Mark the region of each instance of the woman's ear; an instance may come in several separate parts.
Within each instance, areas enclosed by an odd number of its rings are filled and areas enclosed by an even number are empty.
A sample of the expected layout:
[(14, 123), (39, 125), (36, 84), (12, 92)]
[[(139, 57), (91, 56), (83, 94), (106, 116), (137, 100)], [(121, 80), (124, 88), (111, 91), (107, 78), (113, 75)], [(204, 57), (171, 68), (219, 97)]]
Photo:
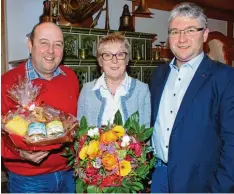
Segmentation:
[(97, 60), (100, 67), (102, 68), (102, 59), (101, 61), (100, 57), (98, 57)]

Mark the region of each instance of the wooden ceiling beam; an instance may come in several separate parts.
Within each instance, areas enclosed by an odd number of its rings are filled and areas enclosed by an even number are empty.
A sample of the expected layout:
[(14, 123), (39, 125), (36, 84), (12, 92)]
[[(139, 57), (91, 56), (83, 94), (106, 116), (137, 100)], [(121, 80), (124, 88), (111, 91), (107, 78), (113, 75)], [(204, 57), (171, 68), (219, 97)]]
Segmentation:
[[(201, 3), (196, 3), (199, 5), (204, 8), (205, 12), (209, 18), (234, 22), (234, 10), (233, 12), (231, 11), (221, 9), (213, 8), (201, 5)], [(148, 8), (150, 8), (167, 11), (171, 11), (174, 6), (179, 3), (179, 1), (173, 0), (147, 0), (146, 3), (147, 1)], [(137, 6), (139, 4), (139, 0), (137, 0), (136, 2)], [(195, 0), (194, 1), (195, 3)]]

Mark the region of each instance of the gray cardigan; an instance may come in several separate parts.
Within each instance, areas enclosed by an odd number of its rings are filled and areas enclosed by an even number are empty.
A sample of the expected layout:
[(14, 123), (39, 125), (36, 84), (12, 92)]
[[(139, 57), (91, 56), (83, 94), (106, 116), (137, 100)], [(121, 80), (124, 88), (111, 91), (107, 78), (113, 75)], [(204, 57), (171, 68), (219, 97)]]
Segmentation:
[[(132, 78), (130, 87), (128, 93), (124, 96), (121, 97), (121, 104), (123, 112), (123, 116), (125, 121), (135, 112), (138, 111), (140, 118), (140, 124), (145, 124), (148, 128), (150, 125), (151, 108), (150, 99), (150, 93), (148, 85), (136, 79)], [(92, 90), (95, 84), (96, 80), (84, 84), (79, 97), (78, 104), (78, 119), (80, 122), (81, 116), (85, 116), (88, 122), (88, 125), (92, 126), (96, 126), (100, 127), (101, 125), (103, 114), (106, 104), (106, 98), (101, 97), (100, 89), (93, 91)]]

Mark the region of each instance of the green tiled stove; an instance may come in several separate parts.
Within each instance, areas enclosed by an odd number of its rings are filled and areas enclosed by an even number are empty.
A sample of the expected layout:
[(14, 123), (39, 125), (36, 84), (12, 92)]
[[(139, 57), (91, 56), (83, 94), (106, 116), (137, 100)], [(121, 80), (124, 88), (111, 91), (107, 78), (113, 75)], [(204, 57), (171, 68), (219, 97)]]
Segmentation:
[[(89, 28), (91, 29), (74, 27), (60, 26), (63, 30), (65, 42), (64, 55), (63, 63), (68, 66), (74, 69), (79, 79), (81, 87), (85, 83), (93, 80), (97, 78), (101, 75), (100, 69), (97, 63), (96, 57), (96, 47), (97, 43), (101, 37), (109, 33), (115, 32), (111, 30), (109, 31), (101, 29)], [(152, 53), (152, 40), (156, 38), (156, 34), (143, 33), (135, 32), (123, 32), (128, 39), (132, 47), (132, 56), (129, 58), (131, 59), (128, 66), (128, 71), (129, 75), (142, 81), (149, 84), (152, 73), (157, 66), (165, 63), (165, 61), (153, 60)]]

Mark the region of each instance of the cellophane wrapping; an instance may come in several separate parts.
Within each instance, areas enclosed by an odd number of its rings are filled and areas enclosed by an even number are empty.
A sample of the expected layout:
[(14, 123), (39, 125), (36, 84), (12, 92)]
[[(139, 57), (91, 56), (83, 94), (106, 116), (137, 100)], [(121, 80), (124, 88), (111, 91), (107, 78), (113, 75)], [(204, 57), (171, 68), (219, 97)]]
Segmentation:
[[(37, 99), (41, 89), (41, 86), (35, 86), (30, 80), (26, 79), (19, 79), (19, 82), (12, 87), (8, 92), (8, 96), (18, 104), (16, 110), (11, 110), (6, 114), (2, 116), (2, 137), (4, 137), (5, 143), (16, 148), (24, 150), (28, 150), (41, 151), (55, 149), (61, 147), (64, 143), (73, 141), (74, 134), (78, 125), (77, 119), (72, 115), (56, 109), (44, 103), (39, 102)], [(28, 129), (26, 131), (25, 126), (28, 126), (32, 123), (39, 123), (45, 126), (49, 123), (55, 121), (62, 122), (63, 132), (58, 135), (54, 134), (49, 136), (47, 135), (40, 136), (40, 138), (32, 138), (32, 136), (29, 136)], [(17, 127), (22, 127), (23, 129), (21, 130)]]

